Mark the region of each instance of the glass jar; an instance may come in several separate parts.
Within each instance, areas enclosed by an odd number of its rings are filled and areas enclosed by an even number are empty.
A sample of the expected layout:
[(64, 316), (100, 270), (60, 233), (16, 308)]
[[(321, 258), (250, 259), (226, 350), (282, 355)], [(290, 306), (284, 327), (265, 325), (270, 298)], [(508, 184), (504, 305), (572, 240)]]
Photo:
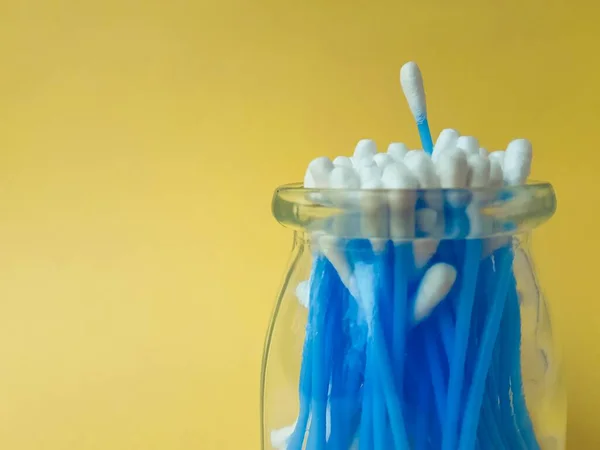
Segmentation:
[(461, 450), (526, 449), (559, 450), (565, 448), (566, 402), (559, 361), (553, 343), (547, 305), (536, 278), (530, 250), (530, 232), (552, 216), (557, 205), (551, 184), (532, 183), (522, 186), (468, 190), (361, 190), (304, 189), (300, 184), (282, 186), (274, 193), (273, 212), (277, 221), (294, 231), (292, 255), (268, 330), (263, 359), (261, 389), (262, 449), (286, 450), (389, 450), (422, 449)]

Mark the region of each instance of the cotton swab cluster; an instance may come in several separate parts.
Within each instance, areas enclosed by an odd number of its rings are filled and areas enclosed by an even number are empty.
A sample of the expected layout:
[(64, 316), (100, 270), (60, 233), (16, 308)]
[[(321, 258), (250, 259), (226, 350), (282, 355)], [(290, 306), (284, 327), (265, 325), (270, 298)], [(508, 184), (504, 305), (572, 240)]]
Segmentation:
[(306, 171), (304, 181), (304, 188), (363, 189), (434, 189), (441, 188), (450, 189), (496, 187), (504, 185), (519, 185), (525, 182), (531, 169), (532, 151), (531, 143), (525, 139), (516, 139), (509, 143), (506, 150), (490, 152), (479, 146), (479, 141), (474, 136), (460, 136), (455, 129), (445, 129), (440, 134), (436, 142), (431, 157), (423, 150), (409, 150), (404, 143), (391, 143), (385, 153), (379, 153), (374, 141), (367, 139), (360, 140), (355, 148), (353, 156), (338, 156), (332, 161), (326, 157), (319, 157), (310, 162)]
[(322, 228), (309, 229), (311, 243), (315, 248), (310, 280), (299, 282), (294, 293), (308, 314), (299, 385), (300, 407), (295, 425), (271, 432), (272, 446), (280, 450), (410, 449), (473, 450), (480, 448), (522, 448), (539, 449), (522, 392), (519, 353), (520, 325), (518, 297), (512, 267), (513, 255), (509, 236), (495, 235), (494, 224), (480, 212), (485, 205), (512, 193), (501, 188), (525, 183), (531, 169), (532, 147), (527, 139), (512, 140), (504, 150), (489, 153), (474, 136), (462, 136), (455, 129), (444, 129), (433, 144), (429, 128), (422, 75), (417, 65), (409, 62), (401, 68), (400, 81), (425, 150), (411, 150), (403, 143), (391, 143), (385, 152), (379, 152), (374, 141), (365, 138), (357, 143), (352, 156), (321, 157), (309, 162), (303, 183), (313, 201), (342, 207), (340, 216), (327, 217)]

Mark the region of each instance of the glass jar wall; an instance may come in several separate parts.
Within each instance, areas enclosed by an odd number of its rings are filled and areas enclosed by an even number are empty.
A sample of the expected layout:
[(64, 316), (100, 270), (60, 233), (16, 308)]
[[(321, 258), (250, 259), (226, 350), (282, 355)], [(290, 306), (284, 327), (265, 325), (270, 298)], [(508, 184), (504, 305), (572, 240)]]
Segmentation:
[(264, 450), (433, 449), (451, 450), (492, 449), (564, 449), (565, 441), (566, 402), (546, 304), (536, 278), (530, 251), (531, 230), (551, 217), (555, 209), (555, 195), (549, 184), (536, 183), (498, 190), (344, 191), (304, 189), (297, 185), (282, 186), (275, 193), (272, 209), (277, 220), (294, 231), (294, 243), (290, 263), (275, 307), (266, 342), (262, 378), (262, 433)]

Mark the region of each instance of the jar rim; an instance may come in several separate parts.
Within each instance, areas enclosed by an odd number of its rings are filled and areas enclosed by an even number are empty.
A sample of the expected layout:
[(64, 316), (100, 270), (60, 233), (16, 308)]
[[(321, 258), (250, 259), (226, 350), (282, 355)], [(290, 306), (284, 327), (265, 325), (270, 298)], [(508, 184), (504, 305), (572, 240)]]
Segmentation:
[[(322, 232), (347, 237), (390, 238), (396, 235), (388, 228), (380, 223), (367, 230), (359, 223), (369, 219), (381, 222), (383, 212), (392, 218), (401, 208), (403, 220), (418, 222), (418, 217), (423, 210), (434, 211), (439, 220), (445, 221), (445, 226), (423, 232), (419, 231), (417, 222), (413, 232), (407, 232), (406, 239), (432, 238), (436, 239), (481, 238), (501, 234), (513, 234), (528, 231), (547, 221), (556, 211), (556, 198), (554, 188), (550, 183), (542, 181), (531, 181), (523, 185), (479, 188), (399, 189), (357, 189), (305, 188), (302, 183), (283, 184), (275, 189), (272, 204), (272, 212), (277, 221), (285, 227), (302, 232)], [(467, 214), (470, 225), (468, 230), (463, 226), (456, 228), (458, 217), (463, 213)], [(473, 227), (473, 222), (481, 222), (482, 227)], [(411, 210), (417, 219), (411, 218)]]

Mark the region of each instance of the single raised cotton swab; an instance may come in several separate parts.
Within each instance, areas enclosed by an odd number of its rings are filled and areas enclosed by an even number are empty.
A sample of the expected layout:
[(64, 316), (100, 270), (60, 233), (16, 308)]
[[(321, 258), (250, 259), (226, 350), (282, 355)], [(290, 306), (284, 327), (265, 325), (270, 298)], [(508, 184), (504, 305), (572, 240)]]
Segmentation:
[(427, 153), (431, 155), (433, 151), (433, 144), (427, 118), (426, 98), (425, 93), (422, 76), (419, 68), (415, 62), (408, 62), (402, 66), (400, 73), (400, 80), (402, 88), (412, 114), (416, 122), (423, 148)]

